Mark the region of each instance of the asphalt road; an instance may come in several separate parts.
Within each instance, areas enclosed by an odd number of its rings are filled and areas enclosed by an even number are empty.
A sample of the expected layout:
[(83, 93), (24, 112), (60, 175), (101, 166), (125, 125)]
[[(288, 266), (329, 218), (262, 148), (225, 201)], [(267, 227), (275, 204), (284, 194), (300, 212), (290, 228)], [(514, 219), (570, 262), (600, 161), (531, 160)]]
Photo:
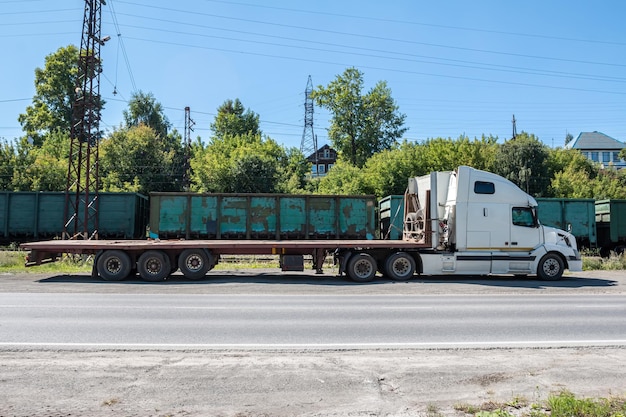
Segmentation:
[(445, 295), (364, 295), (168, 294), (93, 294), (1, 293), (0, 298), (0, 347), (155, 349), (218, 349), (249, 348), (260, 349), (315, 348), (328, 349), (401, 348), (544, 347), (626, 345), (626, 295), (580, 295), (568, 294), (546, 295), (477, 295), (467, 294)]
[(506, 409), (514, 416), (530, 415), (532, 404), (543, 402), (550, 393), (568, 390), (580, 396), (604, 397), (626, 395), (626, 316), (626, 273), (622, 271), (593, 271), (567, 275), (557, 283), (509, 277), (420, 277), (406, 283), (380, 279), (368, 284), (355, 284), (329, 273), (319, 276), (309, 272), (281, 274), (273, 270), (212, 271), (204, 281), (192, 282), (175, 275), (163, 283), (149, 283), (136, 279), (108, 283), (83, 274), (0, 274), (0, 416), (209, 416), (238, 417), (265, 416), (358, 417), (461, 416), (457, 404), (503, 404), (514, 399), (527, 406)]

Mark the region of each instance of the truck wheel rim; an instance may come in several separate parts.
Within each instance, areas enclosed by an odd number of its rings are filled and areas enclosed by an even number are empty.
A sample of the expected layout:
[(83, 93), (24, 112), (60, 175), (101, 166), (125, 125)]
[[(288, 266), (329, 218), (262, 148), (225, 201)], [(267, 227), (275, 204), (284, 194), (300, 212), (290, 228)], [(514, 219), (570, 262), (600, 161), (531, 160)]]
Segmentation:
[(122, 262), (117, 258), (112, 258), (106, 261), (106, 268), (107, 272), (114, 274), (119, 273), (122, 267)]
[(185, 264), (187, 268), (191, 271), (198, 271), (202, 269), (204, 265), (202, 257), (201, 257), (197, 255), (192, 255), (187, 258)]
[(559, 262), (555, 259), (551, 258), (546, 260), (543, 265), (543, 271), (549, 276), (555, 276), (559, 273), (560, 269)]
[(362, 260), (357, 262), (354, 267), (354, 271), (358, 277), (362, 278), (363, 277), (367, 277), (371, 274), (372, 270), (372, 266), (371, 263), (365, 260)]
[(411, 266), (408, 260), (404, 258), (399, 258), (393, 262), (392, 267), (393, 271), (397, 276), (402, 277), (407, 276), (410, 270), (411, 270)]
[(146, 261), (146, 268), (147, 272), (153, 275), (154, 275), (158, 274), (161, 270), (162, 269), (162, 265), (159, 259), (155, 258), (151, 258)]

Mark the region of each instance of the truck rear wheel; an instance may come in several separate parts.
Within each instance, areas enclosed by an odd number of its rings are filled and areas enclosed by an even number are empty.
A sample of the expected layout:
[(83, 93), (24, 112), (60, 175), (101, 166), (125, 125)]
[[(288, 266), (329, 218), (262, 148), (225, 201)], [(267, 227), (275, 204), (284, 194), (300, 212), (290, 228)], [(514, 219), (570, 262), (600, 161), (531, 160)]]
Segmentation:
[(416, 264), (412, 256), (404, 252), (397, 252), (388, 257), (385, 263), (385, 272), (388, 277), (394, 280), (408, 280), (412, 278), (415, 272)]
[(538, 265), (537, 275), (543, 280), (555, 281), (561, 279), (562, 275), (564, 271), (564, 264), (562, 259), (558, 255), (549, 253), (542, 257)]
[(210, 269), (212, 264), (209, 253), (202, 249), (187, 249), (180, 254), (178, 261), (178, 267), (185, 277), (189, 279), (195, 280), (203, 278)]
[(354, 282), (369, 282), (374, 278), (377, 270), (377, 264), (375, 259), (371, 255), (364, 253), (356, 253), (349, 259), (347, 267), (347, 274)]
[(108, 250), (100, 254), (97, 261), (97, 272), (101, 278), (107, 281), (121, 281), (128, 277), (131, 271), (132, 267), (130, 258), (128, 254), (119, 250)]
[(168, 256), (160, 251), (151, 250), (144, 253), (139, 257), (138, 264), (138, 271), (142, 279), (146, 281), (157, 282), (165, 280), (171, 271), (171, 264)]

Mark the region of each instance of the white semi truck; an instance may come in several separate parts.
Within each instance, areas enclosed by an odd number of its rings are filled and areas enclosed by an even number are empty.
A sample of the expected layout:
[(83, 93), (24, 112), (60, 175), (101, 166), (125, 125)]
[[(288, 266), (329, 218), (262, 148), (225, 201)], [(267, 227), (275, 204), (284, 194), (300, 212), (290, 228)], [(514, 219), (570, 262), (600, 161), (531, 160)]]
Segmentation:
[[(408, 280), (417, 275), (489, 275), (494, 274), (535, 275), (545, 280), (559, 280), (565, 270), (582, 271), (582, 262), (574, 236), (565, 231), (543, 226), (537, 220), (535, 200), (509, 181), (495, 174), (462, 166), (455, 171), (441, 172), (410, 179), (404, 200), (405, 212), (403, 240), (351, 239), (286, 239), (262, 240), (251, 237), (244, 239), (171, 239), (125, 240), (54, 240), (22, 244), (23, 248), (30, 251), (27, 262), (32, 265), (58, 260), (61, 253), (95, 254), (94, 273), (106, 280), (121, 280), (137, 273), (146, 281), (161, 281), (178, 269), (189, 279), (200, 279), (218, 263), (221, 255), (240, 254), (279, 254), (283, 270), (301, 270), (303, 255), (312, 255), (313, 268), (321, 272), (326, 256), (332, 253), (341, 273), (358, 282), (371, 281), (378, 271), (394, 280)], [(277, 223), (280, 216), (273, 214)]]
[(535, 274), (545, 280), (559, 280), (565, 270), (582, 271), (582, 262), (574, 236), (565, 231), (543, 226), (538, 222), (536, 213), (537, 201), (511, 182), (495, 174), (462, 166), (455, 171), (447, 172), (434, 172), (429, 175), (410, 179), (405, 197), (404, 239), (429, 247), (419, 249), (420, 272), (427, 275), (456, 274), (503, 274), (524, 275)]

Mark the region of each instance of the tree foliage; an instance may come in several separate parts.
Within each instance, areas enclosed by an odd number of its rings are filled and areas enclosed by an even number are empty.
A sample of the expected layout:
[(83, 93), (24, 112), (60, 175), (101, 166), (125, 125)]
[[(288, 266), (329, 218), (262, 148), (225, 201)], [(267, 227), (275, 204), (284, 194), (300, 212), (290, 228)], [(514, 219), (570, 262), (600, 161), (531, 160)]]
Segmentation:
[(287, 163), (285, 150), (271, 139), (264, 139), (259, 135), (246, 134), (232, 137), (214, 138), (210, 144), (192, 159), (193, 187), (196, 191), (229, 193), (262, 192), (276, 192), (280, 179), (280, 166)]
[(157, 102), (152, 93), (145, 93), (141, 91), (133, 93), (128, 105), (128, 109), (123, 111), (123, 114), (126, 127), (135, 127), (142, 124), (152, 128), (152, 130), (163, 138), (166, 138), (171, 125), (164, 113), (161, 103)]
[(310, 95), (318, 105), (329, 110), (332, 114), (329, 135), (333, 147), (353, 165), (360, 167), (364, 165), (368, 158), (376, 153), (393, 147), (408, 128), (403, 127), (406, 116), (402, 114), (391, 95), (391, 91), (385, 81), (380, 81), (367, 93), (363, 94), (364, 81), (363, 74), (355, 68), (348, 68), (326, 87), (318, 86)]
[(211, 125), (211, 129), (215, 137), (219, 139), (223, 139), (227, 136), (250, 135), (261, 135), (259, 120), (259, 115), (250, 110), (246, 110), (238, 98), (234, 100), (227, 100), (219, 107), (214, 121)]
[(31, 105), (27, 107), (25, 113), (19, 115), (18, 120), (26, 134), (32, 137), (36, 146), (40, 146), (46, 135), (54, 131), (59, 130), (66, 132), (70, 132), (72, 117), (72, 104), (76, 97), (76, 80), (78, 72), (78, 65), (79, 51), (75, 46), (71, 45), (66, 47), (59, 48), (56, 52), (46, 56), (44, 68), (35, 68), (35, 94)]
[(494, 162), (491, 170), (495, 173), (511, 181), (517, 185), (523, 190), (532, 195), (539, 196), (544, 196), (550, 184), (549, 167), (548, 162), (549, 148), (541, 142), (534, 135), (523, 132), (515, 138), (507, 141), (497, 148)]
[(182, 177), (180, 155), (180, 148), (173, 147), (149, 126), (141, 124), (116, 130), (106, 139), (101, 142), (100, 149), (100, 158), (101, 186), (104, 191), (121, 191), (136, 192), (146, 194), (152, 191), (179, 191), (182, 186)]
[(246, 110), (239, 99), (226, 101), (219, 107), (214, 122), (210, 125), (214, 135), (206, 147), (196, 146), (191, 164), (192, 170), (192, 189), (196, 191), (230, 193), (252, 193), (256, 192), (275, 193), (292, 193), (301, 192), (305, 184), (305, 177), (310, 168), (303, 154), (298, 149), (285, 149), (272, 139), (262, 135), (259, 126), (259, 116), (250, 110)]

